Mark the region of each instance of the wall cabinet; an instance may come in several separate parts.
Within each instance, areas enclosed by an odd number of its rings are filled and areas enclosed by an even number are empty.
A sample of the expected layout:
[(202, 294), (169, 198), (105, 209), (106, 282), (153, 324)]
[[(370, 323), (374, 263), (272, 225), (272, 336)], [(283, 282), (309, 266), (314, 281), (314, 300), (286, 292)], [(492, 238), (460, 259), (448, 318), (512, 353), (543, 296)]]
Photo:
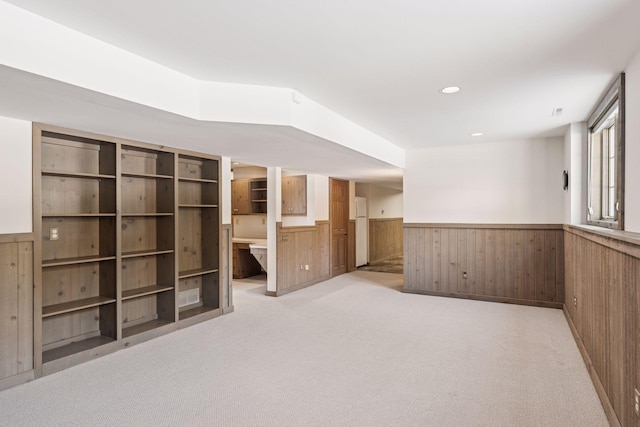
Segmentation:
[(281, 194), (282, 200), (282, 215), (306, 215), (307, 211), (307, 181), (306, 176), (302, 175), (303, 176), (285, 176), (281, 178), (282, 188)]
[(34, 176), (36, 205), (35, 278), (36, 320), (35, 328), (36, 368), (48, 373), (178, 328), (181, 322), (195, 323), (221, 314), (221, 289), (218, 276), (220, 255), (219, 174), (219, 158), (146, 144), (43, 126), (34, 128)]
[(232, 181), (232, 214), (237, 215), (262, 214), (267, 214), (267, 179), (238, 179)]
[(250, 181), (251, 208), (251, 212), (255, 214), (267, 214), (267, 179), (258, 179)]
[(251, 214), (250, 182), (244, 179), (242, 180), (232, 180), (232, 213), (235, 215), (246, 215)]

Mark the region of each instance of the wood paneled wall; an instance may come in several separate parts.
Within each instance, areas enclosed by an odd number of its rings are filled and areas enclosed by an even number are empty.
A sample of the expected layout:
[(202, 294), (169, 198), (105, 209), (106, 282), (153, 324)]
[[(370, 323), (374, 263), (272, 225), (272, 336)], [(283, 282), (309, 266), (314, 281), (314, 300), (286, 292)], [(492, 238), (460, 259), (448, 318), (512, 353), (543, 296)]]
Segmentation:
[(402, 255), (403, 247), (403, 218), (386, 218), (384, 219), (369, 219), (369, 263), (374, 264), (391, 257)]
[(564, 276), (563, 233), (561, 225), (487, 225), (465, 224), (404, 224), (404, 292), (458, 297), (561, 308), (564, 297)]
[(611, 425), (640, 426), (640, 418), (634, 414), (634, 388), (640, 388), (640, 237), (628, 238), (629, 233), (590, 230), (585, 227), (565, 226), (565, 258), (566, 268), (565, 313), (610, 421)]
[(315, 226), (283, 227), (279, 222), (277, 226), (277, 285), (276, 297), (330, 278), (330, 226), (328, 221), (317, 221)]
[(13, 386), (33, 378), (34, 361), (33, 336), (33, 273), (34, 269), (33, 246), (33, 236), (29, 233), (26, 238), (20, 235), (0, 235), (0, 389)]
[(356, 271), (356, 236), (355, 237), (356, 224), (355, 220), (349, 220), (348, 226), (347, 247), (347, 272)]

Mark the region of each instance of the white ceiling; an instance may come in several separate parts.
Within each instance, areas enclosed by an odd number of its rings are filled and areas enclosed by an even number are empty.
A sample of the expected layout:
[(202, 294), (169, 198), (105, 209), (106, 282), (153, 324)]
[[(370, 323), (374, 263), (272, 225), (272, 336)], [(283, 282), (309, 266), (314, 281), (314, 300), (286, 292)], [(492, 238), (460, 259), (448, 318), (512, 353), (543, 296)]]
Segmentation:
[[(201, 80), (290, 87), (403, 148), (413, 149), (427, 146), (562, 135), (564, 125), (584, 119), (615, 74), (623, 70), (640, 46), (640, 1), (634, 0), (393, 0), (335, 0), (311, 1), (289, 0), (158, 0), (153, 2), (137, 0), (7, 0), (20, 7)], [(257, 143), (237, 150), (237, 160), (253, 162), (271, 147)], [(438, 90), (451, 84), (463, 87), (461, 93), (443, 96)], [(226, 127), (212, 124), (181, 123), (193, 127)], [(554, 107), (563, 107), (563, 116), (551, 117)], [(484, 132), (484, 136), (471, 139), (471, 132)], [(372, 161), (371, 168), (383, 162)], [(188, 119), (173, 118), (174, 123)]]

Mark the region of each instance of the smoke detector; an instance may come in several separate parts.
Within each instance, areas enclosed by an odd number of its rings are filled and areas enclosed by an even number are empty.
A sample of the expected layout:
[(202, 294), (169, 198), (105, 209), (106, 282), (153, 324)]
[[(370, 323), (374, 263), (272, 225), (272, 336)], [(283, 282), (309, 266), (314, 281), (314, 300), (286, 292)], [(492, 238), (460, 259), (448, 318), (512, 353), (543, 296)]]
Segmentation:
[(553, 117), (557, 117), (562, 115), (563, 109), (562, 107), (557, 107), (552, 110), (552, 115)]

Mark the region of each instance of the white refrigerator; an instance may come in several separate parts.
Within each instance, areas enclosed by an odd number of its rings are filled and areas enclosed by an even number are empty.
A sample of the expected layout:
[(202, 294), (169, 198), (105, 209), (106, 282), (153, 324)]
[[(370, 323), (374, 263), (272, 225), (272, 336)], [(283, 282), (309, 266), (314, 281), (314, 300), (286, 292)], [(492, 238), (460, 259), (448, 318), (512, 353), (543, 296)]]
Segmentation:
[(355, 239), (356, 243), (356, 267), (368, 264), (368, 235), (367, 224), (368, 220), (367, 213), (367, 199), (364, 197), (355, 197), (356, 209)]

